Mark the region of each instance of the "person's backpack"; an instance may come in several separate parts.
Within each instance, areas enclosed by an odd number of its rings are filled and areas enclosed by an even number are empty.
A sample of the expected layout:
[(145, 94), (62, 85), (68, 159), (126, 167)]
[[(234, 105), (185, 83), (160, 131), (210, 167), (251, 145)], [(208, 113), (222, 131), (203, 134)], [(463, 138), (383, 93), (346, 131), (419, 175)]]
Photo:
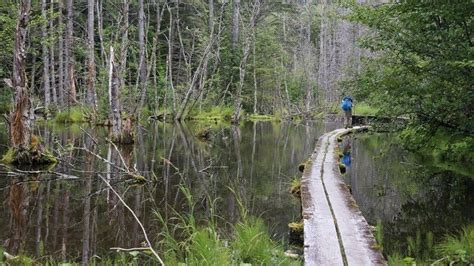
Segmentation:
[(344, 111), (348, 111), (352, 109), (352, 99), (349, 97), (344, 97), (341, 104), (341, 107)]

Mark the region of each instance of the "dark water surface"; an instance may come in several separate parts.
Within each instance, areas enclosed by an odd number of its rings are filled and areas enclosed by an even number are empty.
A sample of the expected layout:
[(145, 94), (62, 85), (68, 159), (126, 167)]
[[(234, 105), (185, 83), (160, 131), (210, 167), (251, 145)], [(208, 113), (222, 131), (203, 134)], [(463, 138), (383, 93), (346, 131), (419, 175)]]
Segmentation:
[(346, 183), (350, 185), (353, 195), (363, 214), (369, 223), (381, 227), (381, 233), (377, 237), (382, 243), (386, 255), (398, 254), (423, 259), (433, 258), (433, 246), (441, 240), (447, 234), (453, 234), (466, 225), (474, 223), (474, 172), (464, 169), (449, 170), (445, 165), (441, 166), (430, 159), (421, 158), (403, 150), (395, 144), (389, 135), (375, 134), (361, 134), (345, 139), (342, 143), (351, 145), (350, 166), (346, 175)]
[[(103, 256), (113, 247), (131, 248), (142, 246), (144, 237), (138, 225), (119, 200), (99, 177), (107, 179), (139, 217), (153, 242), (160, 231), (155, 210), (166, 218), (172, 217), (173, 209), (185, 214), (189, 211), (185, 196), (179, 190), (180, 184), (189, 187), (195, 203), (195, 216), (203, 222), (212, 210), (220, 215), (223, 224), (236, 222), (239, 217), (239, 199), (252, 215), (263, 217), (275, 240), (284, 242), (287, 237), (287, 224), (299, 218), (299, 203), (289, 193), (291, 179), (300, 175), (297, 171), (298, 164), (310, 155), (319, 136), (335, 128), (336, 124), (325, 124), (321, 122), (287, 123), (258, 122), (244, 124), (239, 127), (212, 125), (210, 141), (202, 141), (195, 135), (207, 126), (191, 123), (179, 125), (156, 123), (137, 130), (137, 141), (135, 145), (118, 147), (119, 152), (105, 140), (107, 133), (105, 127), (91, 128), (86, 125), (66, 125), (35, 126), (35, 134), (56, 151), (63, 154), (61, 162), (49, 171), (63, 173), (78, 178), (70, 179), (58, 179), (58, 175), (45, 173), (21, 175), (8, 173), (8, 169), (0, 168), (0, 193), (2, 201), (0, 205), (0, 242), (11, 254), (19, 251), (37, 257), (49, 255), (59, 259), (75, 260), (96, 255)], [(116, 167), (135, 169), (150, 181), (142, 185), (134, 184)], [(7, 146), (7, 138), (4, 125), (0, 125), (0, 155), (5, 153)], [(110, 163), (105, 162), (86, 151), (73, 148), (76, 147), (86, 149), (103, 157)], [(215, 211), (209, 199), (215, 200)]]

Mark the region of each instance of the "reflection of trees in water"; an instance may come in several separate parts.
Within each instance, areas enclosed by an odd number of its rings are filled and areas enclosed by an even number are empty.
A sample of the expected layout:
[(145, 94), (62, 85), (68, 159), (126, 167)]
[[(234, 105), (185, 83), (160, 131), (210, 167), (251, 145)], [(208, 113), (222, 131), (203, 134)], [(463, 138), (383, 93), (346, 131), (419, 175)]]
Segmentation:
[(426, 240), (432, 233), (435, 242), (440, 240), (446, 233), (455, 231), (463, 225), (474, 222), (474, 196), (471, 192), (474, 188), (473, 180), (447, 171), (440, 171), (436, 169), (424, 166), (416, 157), (401, 150), (390, 144), (386, 137), (373, 135), (368, 138), (361, 137), (356, 140), (353, 147), (353, 155), (354, 159), (351, 172), (347, 180), (352, 187), (352, 191), (358, 204), (369, 223), (374, 224), (379, 218), (383, 224), (384, 236), (384, 249), (387, 253), (394, 252), (401, 252), (406, 254), (408, 247), (408, 242), (415, 243), (419, 241), (417, 249), (426, 250), (428, 244)]
[(10, 234), (6, 241), (5, 245), (8, 252), (15, 255), (20, 251), (25, 243), (25, 238), (27, 229), (28, 217), (28, 212), (30, 196), (28, 183), (21, 180), (17, 178), (13, 178), (11, 182), (7, 193), (6, 204), (9, 208), (10, 230)]
[[(204, 143), (194, 136), (198, 128), (194, 125), (158, 125), (145, 129), (137, 129), (137, 143), (133, 146), (118, 146), (119, 152), (105, 140), (106, 132), (102, 129), (84, 129), (87, 134), (81, 130), (44, 131), (41, 135), (64, 155), (54, 171), (79, 176), (77, 180), (57, 180), (47, 175), (41, 175), (34, 190), (22, 183), (12, 186), (14, 179), (8, 182), (9, 189), (4, 190), (5, 198), (16, 190), (18, 202), (23, 202), (24, 216), (31, 219), (18, 221), (16, 243), (12, 242), (14, 234), (8, 237), (11, 244), (18, 245), (26, 239), (32, 239), (23, 247), (26, 253), (40, 255), (51, 255), (57, 258), (76, 258), (84, 262), (96, 255), (102, 256), (112, 247), (140, 247), (143, 237), (138, 226), (113, 193), (98, 179), (97, 174), (103, 174), (145, 224), (150, 236), (156, 236), (160, 231), (153, 219), (152, 210), (159, 210), (165, 218), (170, 218), (171, 207), (184, 215), (188, 211), (184, 205), (185, 199), (178, 188), (178, 184), (187, 184), (196, 200), (197, 219), (203, 223), (211, 212), (209, 199), (217, 199), (214, 211), (225, 221), (236, 221), (240, 218), (235, 194), (227, 188), (235, 190), (253, 215), (261, 216), (268, 221), (270, 229), (278, 225), (277, 231), (284, 233), (287, 224), (292, 218), (292, 209), (297, 214), (298, 209), (287, 190), (289, 181), (297, 171), (295, 166), (310, 154), (321, 130), (310, 124), (302, 125), (274, 124), (257, 122), (238, 127), (216, 127), (210, 141)], [(128, 167), (135, 168), (144, 176), (155, 181), (141, 186), (133, 185), (124, 179), (123, 171), (113, 166), (124, 167), (120, 154)], [(72, 146), (84, 147), (94, 153), (99, 154), (111, 164), (107, 163), (84, 151), (67, 148)], [(1, 239), (5, 240), (9, 232), (0, 233)], [(8, 214), (13, 226), (13, 218), (9, 209)], [(162, 159), (167, 158), (174, 166)], [(10, 207), (6, 204), (0, 208)], [(93, 138), (99, 143), (94, 143)]]

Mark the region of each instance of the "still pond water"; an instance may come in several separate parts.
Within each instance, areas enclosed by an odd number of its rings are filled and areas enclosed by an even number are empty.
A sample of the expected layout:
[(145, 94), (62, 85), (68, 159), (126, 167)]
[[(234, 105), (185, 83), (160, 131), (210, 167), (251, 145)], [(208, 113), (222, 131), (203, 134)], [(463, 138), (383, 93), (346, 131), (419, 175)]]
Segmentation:
[[(107, 131), (103, 128), (91, 128), (86, 125), (50, 126), (36, 126), (35, 133), (45, 142), (63, 155), (60, 163), (49, 171), (63, 173), (76, 178), (66, 179), (47, 173), (24, 175), (12, 175), (0, 167), (0, 193), (3, 202), (0, 206), (0, 242), (10, 252), (16, 249), (33, 256), (51, 255), (55, 258), (80, 261), (82, 256), (105, 255), (114, 247), (128, 248), (141, 246), (145, 238), (134, 219), (100, 178), (107, 178), (144, 224), (153, 243), (161, 229), (154, 211), (169, 219), (175, 210), (184, 213), (189, 211), (185, 197), (178, 187), (183, 185), (189, 188), (195, 203), (195, 216), (203, 222), (214, 211), (222, 217), (223, 225), (239, 220), (239, 202), (243, 204), (250, 214), (264, 218), (274, 240), (286, 243), (288, 235), (287, 223), (300, 219), (299, 203), (289, 192), (291, 180), (300, 176), (297, 165), (309, 157), (319, 136), (338, 127), (337, 123), (314, 122), (298, 123), (247, 122), (239, 127), (212, 125), (210, 139), (201, 141), (196, 135), (208, 126), (192, 123), (178, 125), (157, 123), (138, 128), (136, 145), (118, 147), (119, 152), (106, 141)], [(407, 238), (425, 237), (430, 232), (437, 235), (449, 232), (474, 221), (473, 196), (474, 183), (472, 178), (459, 176), (449, 171), (434, 170), (419, 163), (415, 157), (393, 146), (387, 146), (384, 138), (356, 136), (350, 140), (352, 160), (346, 178), (363, 213), (371, 224), (383, 224), (384, 248), (404, 252), (408, 249)], [(135, 169), (150, 181), (140, 185), (133, 183), (117, 167)], [(6, 151), (6, 133), (0, 124), (0, 155)], [(108, 163), (92, 155), (85, 149), (106, 159)], [(213, 200), (217, 210), (213, 209)]]
[[(257, 122), (244, 124), (239, 127), (212, 125), (210, 140), (201, 140), (195, 135), (209, 127), (194, 123), (180, 124), (154, 123), (137, 130), (137, 141), (135, 145), (117, 147), (120, 153), (106, 141), (107, 132), (103, 127), (91, 128), (86, 125), (72, 125), (36, 126), (35, 133), (45, 142), (63, 155), (61, 162), (51, 170), (79, 178), (64, 180), (53, 174), (38, 174), (26, 176), (10, 176), (5, 169), (0, 169), (0, 193), (3, 202), (0, 206), (0, 229), (0, 242), (8, 251), (23, 250), (28, 254), (36, 256), (51, 255), (59, 259), (80, 260), (84, 253), (103, 256), (113, 247), (131, 248), (141, 246), (144, 238), (138, 224), (100, 177), (107, 178), (143, 222), (149, 236), (154, 240), (161, 230), (154, 211), (158, 211), (166, 218), (170, 218), (175, 210), (185, 213), (188, 209), (185, 196), (178, 187), (183, 185), (189, 188), (196, 204), (194, 209), (196, 217), (202, 221), (208, 217), (212, 207), (211, 201), (215, 201), (217, 214), (222, 217), (222, 227), (226, 222), (233, 223), (239, 219), (239, 202), (243, 203), (250, 214), (263, 218), (275, 240), (285, 242), (288, 234), (287, 224), (298, 219), (300, 215), (299, 202), (289, 193), (291, 180), (300, 175), (296, 166), (310, 155), (319, 136), (335, 128), (337, 124), (320, 122), (288, 123)], [(137, 185), (126, 179), (121, 170), (111, 164), (136, 170), (150, 181), (142, 185)], [(3, 128), (0, 132), (1, 155), (6, 151), (7, 136)], [(111, 163), (107, 163), (84, 150), (73, 149), (73, 147), (80, 147), (99, 155)], [(15, 215), (21, 222), (15, 222)]]

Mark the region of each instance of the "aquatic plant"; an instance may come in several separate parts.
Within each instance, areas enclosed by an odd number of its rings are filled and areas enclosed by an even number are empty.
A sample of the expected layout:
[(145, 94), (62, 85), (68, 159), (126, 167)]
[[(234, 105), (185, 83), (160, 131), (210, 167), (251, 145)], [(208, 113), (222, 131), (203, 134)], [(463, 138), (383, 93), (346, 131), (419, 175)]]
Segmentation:
[(463, 264), (467, 265), (474, 262), (474, 224), (464, 227), (458, 235), (447, 235), (444, 240), (439, 244), (435, 248), (438, 255), (441, 256), (451, 263), (456, 263)]
[[(194, 212), (195, 202), (189, 189), (183, 185), (180, 185), (180, 191), (185, 196), (189, 210), (185, 214), (172, 210), (172, 217), (165, 219), (159, 212), (155, 211), (155, 215), (161, 227), (161, 232), (159, 236), (159, 244), (164, 256), (165, 263), (172, 265), (183, 263), (190, 265), (227, 265), (245, 263), (261, 265), (277, 264), (290, 265), (294, 263), (300, 265), (299, 261), (292, 260), (284, 257), (283, 248), (272, 240), (262, 219), (248, 215), (248, 211), (240, 198), (236, 196), (240, 212), (240, 221), (231, 226), (229, 235), (218, 229), (217, 225), (226, 223), (216, 222), (222, 218), (214, 213), (216, 201), (208, 199), (211, 205), (211, 211), (205, 225), (198, 222)], [(236, 192), (229, 188), (234, 193)]]
[(290, 192), (296, 197), (300, 198), (301, 196), (301, 178), (294, 178), (293, 180), (292, 178)]
[(267, 230), (262, 220), (254, 217), (249, 217), (248, 220), (240, 222), (234, 227), (234, 238), (232, 244), (236, 257), (236, 260), (241, 263), (260, 264), (269, 264), (272, 257), (272, 252), (275, 246), (267, 232)]

